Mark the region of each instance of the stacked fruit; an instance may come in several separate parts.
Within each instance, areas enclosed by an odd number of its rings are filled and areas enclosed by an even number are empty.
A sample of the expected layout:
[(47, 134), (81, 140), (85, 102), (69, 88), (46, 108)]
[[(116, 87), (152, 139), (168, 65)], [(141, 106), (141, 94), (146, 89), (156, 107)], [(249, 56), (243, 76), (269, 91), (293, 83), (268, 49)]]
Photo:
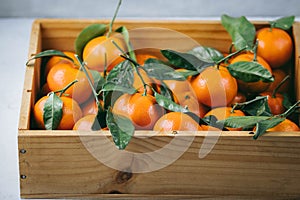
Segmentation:
[(291, 88), (289, 77), (293, 46), (291, 38), (287, 32), (292, 25), (294, 18), (290, 17), (282, 18), (271, 23), (270, 26), (258, 29), (244, 17), (234, 18), (223, 14), (222, 23), (232, 39), (233, 45), (225, 55), (213, 48), (200, 46), (192, 49), (188, 52), (180, 52), (169, 49), (160, 50), (160, 55), (155, 55), (148, 52), (134, 51), (131, 45), (128, 30), (123, 26), (113, 31), (112, 26), (114, 19), (109, 25), (103, 24), (93, 24), (85, 28), (76, 39), (74, 52), (47, 50), (36, 55), (31, 59), (44, 58), (47, 62), (42, 71), (46, 81), (40, 92), (40, 97), (35, 104), (33, 111), (34, 122), (37, 128), (52, 130), (57, 129), (92, 130), (109, 129), (118, 148), (122, 149), (127, 146), (135, 130), (175, 131), (182, 130), (186, 131), (217, 130), (248, 130), (255, 131), (254, 139), (266, 131), (295, 131), (299, 130), (298, 126), (288, 118), (298, 109), (298, 102), (291, 104), (291, 98), (286, 95)]

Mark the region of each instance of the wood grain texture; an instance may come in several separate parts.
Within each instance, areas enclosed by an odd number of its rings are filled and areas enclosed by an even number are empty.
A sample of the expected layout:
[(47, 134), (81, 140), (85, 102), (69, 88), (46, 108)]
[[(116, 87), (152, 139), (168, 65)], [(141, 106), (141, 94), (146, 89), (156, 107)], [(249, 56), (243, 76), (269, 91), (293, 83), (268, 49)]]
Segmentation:
[[(94, 145), (93, 154), (103, 153), (103, 147), (95, 145), (103, 137), (109, 137), (109, 133), (96, 132), (92, 134), (76, 134), (71, 131), (41, 135), (44, 131), (36, 131), (29, 134), (23, 130), (19, 135), (19, 150), (26, 149), (26, 154), (20, 154), (20, 174), (26, 175), (26, 179), (21, 179), (21, 185), (22, 197), (71, 197), (90, 196), (97, 194), (121, 193), (131, 195), (197, 195), (206, 197), (210, 195), (238, 196), (251, 197), (255, 196), (286, 197), (300, 197), (300, 133), (286, 133), (291, 136), (285, 136), (280, 133), (267, 135), (256, 141), (252, 140), (250, 135), (245, 132), (239, 132), (236, 136), (223, 132), (211, 152), (204, 159), (199, 159), (198, 153), (205, 136), (204, 132), (197, 135), (188, 149), (178, 160), (162, 169), (148, 173), (133, 174), (129, 175), (105, 166), (99, 161), (86, 149), (86, 145)], [(169, 135), (146, 138), (147, 133), (140, 132), (130, 143), (127, 150), (137, 149), (141, 152), (153, 151), (166, 145), (175, 137), (180, 137), (184, 140), (192, 136), (183, 132), (175, 136)], [(130, 161), (124, 159), (119, 162), (128, 162), (128, 168), (133, 167)], [(162, 162), (154, 156), (150, 162)]]
[[(136, 153), (121, 157), (115, 155), (109, 132), (86, 132), (30, 130), (30, 111), (37, 97), (37, 92), (40, 87), (40, 60), (36, 60), (26, 68), (26, 72), (20, 116), (18, 140), (21, 198), (61, 198), (65, 197), (121, 199), (228, 199), (236, 198), (241, 199), (261, 198), (265, 199), (300, 198), (300, 132), (268, 133), (254, 141), (248, 132), (220, 132), (217, 139), (211, 132), (207, 137), (207, 132), (190, 133), (186, 132), (180, 132), (176, 135), (166, 132), (148, 137), (154, 132), (148, 131), (136, 131), (135, 136), (125, 151)], [(115, 22), (115, 27), (124, 25), (130, 30), (142, 27), (165, 27), (160, 34), (143, 29), (142, 33), (152, 38), (144, 42), (161, 43), (166, 40), (168, 46), (180, 50), (184, 50), (191, 44), (197, 43), (216, 48), (223, 52), (227, 52), (231, 42), (229, 36), (218, 21), (158, 21), (124, 20)], [(73, 50), (74, 40), (82, 28), (91, 23), (108, 23), (108, 21), (90, 20), (75, 20), (43, 19), (34, 21), (29, 51), (29, 57), (45, 49)], [(296, 59), (295, 76), (296, 84), (299, 85), (299, 43), (300, 27), (297, 22), (293, 28)], [(136, 169), (142, 166), (147, 169), (167, 162), (169, 158), (176, 158), (178, 152), (183, 152), (173, 163), (155, 171), (147, 173), (129, 173), (128, 171)], [(187, 45), (181, 35), (168, 35), (165, 29), (171, 29), (189, 36), (195, 40)], [(109, 162), (124, 167), (123, 172), (109, 167), (99, 161), (100, 156), (107, 158)], [(138, 33), (133, 39), (133, 43), (138, 45), (141, 39)], [(210, 152), (203, 158), (199, 158), (199, 150)], [(166, 149), (165, 154), (147, 154), (151, 152), (159, 152), (162, 147)], [(265, 26), (266, 22), (255, 22), (257, 28)], [(166, 148), (174, 139), (178, 139), (172, 148)], [(139, 161), (138, 156), (143, 153), (148, 155)], [(298, 86), (296, 91), (298, 100), (300, 92)], [(215, 139), (217, 143), (213, 146)]]

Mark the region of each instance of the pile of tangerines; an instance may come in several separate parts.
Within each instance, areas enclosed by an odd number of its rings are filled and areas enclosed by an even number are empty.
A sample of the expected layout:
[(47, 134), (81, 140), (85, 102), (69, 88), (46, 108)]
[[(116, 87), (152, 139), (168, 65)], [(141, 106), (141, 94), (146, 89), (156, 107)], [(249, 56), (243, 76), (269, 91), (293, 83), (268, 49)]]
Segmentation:
[[(122, 32), (107, 30), (107, 26), (97, 35), (93, 33), (74, 52), (53, 50), (43, 52), (34, 58), (44, 57), (47, 61), (42, 71), (42, 75), (46, 80), (40, 92), (39, 97), (34, 106), (33, 116), (36, 127), (41, 129), (90, 130), (108, 129), (114, 132), (122, 133), (122, 128), (126, 130), (124, 123), (130, 123), (128, 130), (145, 130), (166, 131), (183, 130), (187, 131), (216, 130), (252, 130), (259, 129), (257, 120), (270, 121), (271, 125), (267, 127), (267, 131), (299, 131), (298, 125), (287, 117), (298, 108), (297, 104), (288, 106), (284, 103), (287, 96), (282, 94), (291, 93), (292, 82), (289, 76), (292, 70), (293, 41), (287, 30), (272, 25), (255, 30), (255, 37), (251, 45), (246, 44), (242, 47), (238, 46), (238, 40), (229, 32), (232, 38), (234, 51), (223, 53), (210, 47), (197, 47), (188, 52), (178, 52), (171, 50), (161, 50), (161, 54), (152, 54), (146, 51), (133, 51)], [(224, 21), (226, 31), (229, 25), (225, 20), (231, 19), (232, 23), (242, 19), (225, 16)], [(198, 55), (204, 52), (212, 57), (205, 60)], [(89, 28), (96, 29), (94, 25), (85, 29), (81, 34), (87, 34)], [(256, 121), (251, 127), (249, 120)], [(244, 127), (237, 125), (245, 123)], [(196, 64), (199, 59), (200, 67)]]

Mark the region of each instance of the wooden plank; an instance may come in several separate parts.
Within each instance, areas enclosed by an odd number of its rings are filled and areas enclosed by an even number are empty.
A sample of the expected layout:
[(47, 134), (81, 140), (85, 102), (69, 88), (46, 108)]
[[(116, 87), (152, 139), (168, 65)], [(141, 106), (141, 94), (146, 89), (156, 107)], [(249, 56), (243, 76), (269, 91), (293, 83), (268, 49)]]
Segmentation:
[[(33, 101), (36, 96), (38, 88), (40, 88), (40, 87), (39, 81), (36, 80), (39, 79), (39, 71), (40, 61), (35, 61), (35, 60), (31, 62), (30, 61), (30, 65), (26, 67), (24, 83), (23, 87), (22, 102), (20, 113), (19, 121), (19, 125), (18, 129), (25, 130), (30, 128), (30, 116), (31, 108), (33, 104)], [(42, 40), (41, 35), (40, 24), (36, 22), (34, 22), (32, 26), (31, 38), (30, 39), (29, 48), (28, 59), (32, 57), (36, 53), (41, 51)]]
[[(294, 44), (295, 60), (295, 69), (294, 84), (298, 86), (300, 85), (300, 22), (296, 22), (293, 27), (293, 32)], [(296, 87), (296, 97), (299, 101), (300, 97), (300, 87)]]
[[(97, 141), (108, 134), (101, 135), (96, 133), (88, 135), (69, 133), (73, 136), (67, 136), (68, 131), (42, 136), (38, 132), (29, 134), (24, 131), (19, 136), (19, 150), (25, 149), (27, 153), (19, 155), (20, 173), (26, 175), (26, 179), (21, 179), (21, 197), (31, 197), (31, 195), (40, 195), (44, 197), (73, 197), (85, 195), (90, 196), (94, 194), (107, 194), (115, 192), (131, 195), (153, 194), (158, 195), (225, 195), (250, 196), (293, 197), (300, 196), (300, 140), (299, 133), (289, 133), (295, 136), (266, 136), (257, 141), (253, 141), (250, 136), (241, 131), (240, 136), (230, 137), (223, 133), (210, 153), (203, 160), (198, 157), (199, 149), (204, 140), (204, 135), (195, 137), (190, 147), (178, 160), (162, 169), (150, 173), (128, 174), (107, 167), (90, 154), (91, 150), (86, 149), (86, 144), (93, 147), (93, 153), (101, 152), (108, 155), (111, 150), (99, 145)], [(144, 137), (135, 137), (128, 146), (128, 151), (135, 148), (140, 152), (151, 152), (168, 145), (175, 136), (166, 136)], [(145, 162), (159, 164), (162, 160), (152, 157), (142, 161)], [(180, 137), (184, 140), (190, 140), (191, 135), (183, 132)], [(127, 166), (134, 168), (134, 164), (130, 161)], [(177, 149), (169, 150), (169, 156)], [(182, 142), (177, 146), (180, 150)], [(125, 158), (118, 162), (126, 162)]]

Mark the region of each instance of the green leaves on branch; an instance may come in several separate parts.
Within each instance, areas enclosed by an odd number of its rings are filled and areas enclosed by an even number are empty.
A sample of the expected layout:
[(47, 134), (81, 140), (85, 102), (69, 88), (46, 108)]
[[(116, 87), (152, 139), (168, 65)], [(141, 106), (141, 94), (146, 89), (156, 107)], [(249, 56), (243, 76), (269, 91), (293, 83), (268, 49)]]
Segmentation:
[(155, 91), (154, 96), (155, 98), (157, 103), (161, 106), (170, 111), (177, 112), (185, 112), (183, 113), (189, 112), (189, 110), (185, 108), (180, 105), (176, 104), (175, 102), (168, 98), (156, 92)]
[(206, 62), (211, 63), (216, 63), (220, 60), (224, 58), (223, 54), (219, 51), (211, 47), (210, 47), (199, 46), (194, 48), (187, 53), (189, 53), (195, 56), (199, 59)]
[(111, 108), (109, 108), (107, 112), (106, 120), (107, 124), (107, 126), (112, 134), (113, 140), (117, 148), (121, 150), (125, 149), (126, 147), (129, 143), (134, 133), (135, 128), (134, 127), (131, 121), (131, 120), (126, 117), (119, 115), (114, 114), (111, 112)]
[(271, 28), (279, 28), (285, 30), (287, 30), (291, 28), (295, 20), (295, 16), (286, 16), (288, 17), (283, 17), (274, 21), (270, 21)]
[(65, 54), (61, 51), (57, 50), (47, 50), (43, 51), (35, 55), (26, 62), (26, 65), (29, 65), (30, 61), (38, 58), (49, 57), (54, 56), (58, 56), (69, 59), (70, 61), (74, 62), (74, 60)]
[(239, 117), (235, 116), (234, 117), (230, 117), (224, 120), (219, 121), (216, 123), (224, 124), (224, 126), (234, 128), (249, 128), (253, 129), (256, 126), (255, 134), (253, 135), (253, 139), (256, 139), (263, 134), (269, 129), (277, 125), (284, 120), (285, 120), (285, 117), (277, 116), (270, 116), (272, 117), (264, 116), (243, 116)]
[[(176, 71), (165, 63), (161, 61), (156, 59), (150, 58), (145, 63), (143, 69), (144, 70), (146, 71), (147, 75), (153, 78), (155, 78), (159, 80), (177, 80), (182, 81), (186, 80), (186, 77), (181, 73), (177, 71)], [(196, 71), (190, 71), (190, 74), (192, 74)]]
[(232, 76), (245, 82), (256, 82), (260, 80), (261, 80), (264, 82), (273, 82), (274, 80), (274, 78), (270, 72), (260, 64), (257, 62), (251, 61), (253, 62), (244, 61), (240, 61), (229, 65), (227, 68)]
[(44, 105), (43, 114), (43, 118), (46, 130), (55, 130), (58, 126), (61, 120), (63, 111), (62, 112), (63, 104), (63, 103), (60, 97), (59, 97), (53, 92), (51, 92)]
[(105, 24), (92, 24), (86, 27), (80, 32), (75, 41), (75, 52), (81, 59), (82, 57), (83, 50), (87, 43), (94, 38), (101, 36), (107, 31), (107, 25)]
[(205, 69), (207, 67), (214, 65), (214, 63), (212, 63), (201, 60), (195, 56), (189, 53), (183, 53), (171, 50), (161, 50), (161, 52), (163, 55), (163, 56), (167, 58), (170, 64), (174, 66), (176, 68), (183, 68), (189, 70), (198, 71), (198, 73), (199, 73)]
[(129, 34), (129, 33), (126, 27), (124, 26), (122, 26), (117, 29), (115, 31), (122, 34), (126, 45), (128, 50), (129, 56), (132, 60), (136, 61), (135, 53), (134, 52), (130, 41)]
[(237, 50), (244, 49), (242, 48), (247, 47), (249, 50), (252, 49), (256, 33), (256, 30), (254, 25), (250, 22), (244, 16), (237, 18), (231, 17), (227, 15), (222, 15), (221, 20), (222, 24), (229, 34), (230, 35), (233, 42), (234, 46)]

